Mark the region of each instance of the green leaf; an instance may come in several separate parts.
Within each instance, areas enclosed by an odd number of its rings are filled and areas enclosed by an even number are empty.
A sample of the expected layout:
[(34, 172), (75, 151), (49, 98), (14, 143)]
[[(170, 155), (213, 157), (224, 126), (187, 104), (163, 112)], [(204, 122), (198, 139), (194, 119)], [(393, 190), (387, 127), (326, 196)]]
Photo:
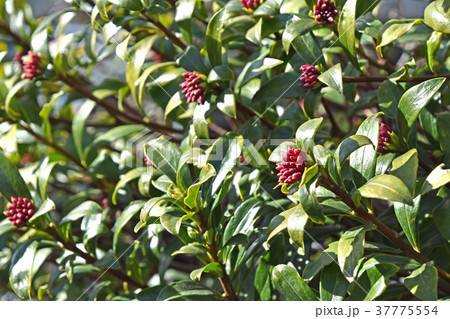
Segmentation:
[(225, 114), (233, 118), (236, 118), (236, 103), (234, 94), (231, 89), (227, 89), (222, 93), (220, 94), (217, 101), (217, 108)]
[(450, 197), (445, 197), (447, 198), (443, 199), (441, 203), (434, 208), (432, 214), (434, 223), (441, 234), (449, 243), (450, 241), (450, 219), (448, 215), (448, 213), (450, 210)]
[(113, 240), (113, 249), (116, 253), (117, 251), (117, 245), (122, 228), (126, 225), (133, 216), (140, 212), (143, 207), (145, 203), (145, 201), (140, 200), (138, 201), (134, 201), (129, 204), (122, 212), (120, 216), (117, 218), (113, 228), (114, 235)]
[(355, 151), (360, 148), (364, 146), (369, 145), (373, 148), (372, 141), (367, 137), (363, 135), (354, 135), (347, 138), (341, 142), (335, 152), (335, 159), (339, 166), (340, 167), (345, 160)]
[(218, 277), (222, 277), (223, 273), (222, 269), (219, 263), (217, 262), (212, 262), (201, 268), (195, 270), (190, 273), (190, 278), (195, 281), (195, 280), (200, 281), (203, 273), (209, 273), (213, 274)]
[(111, 3), (129, 10), (139, 11), (143, 9), (144, 9), (142, 2), (139, 0), (107, 0)]
[[(323, 224), (325, 221), (325, 216), (323, 215), (322, 208), (317, 201), (315, 194), (315, 184), (312, 184), (310, 188), (308, 189), (307, 185), (302, 185), (299, 189), (299, 194), (300, 204), (303, 208), (303, 209), (312, 221), (316, 223)], [(289, 231), (289, 225), (288, 228)]]
[(390, 80), (385, 80), (378, 89), (378, 102), (381, 110), (390, 118), (394, 119), (397, 117), (398, 107), (399, 102), (401, 97), (403, 93), (403, 90), (397, 83)]
[(81, 107), (74, 117), (72, 123), (72, 134), (76, 150), (83, 164), (87, 166), (85, 159), (85, 154), (84, 150), (85, 150), (84, 140), (86, 131), (85, 128), (86, 121), (92, 111), (96, 105), (96, 102), (89, 100), (87, 100)]
[(304, 279), (310, 281), (315, 276), (326, 266), (332, 263), (335, 263), (337, 256), (337, 251), (338, 241), (332, 242), (326, 250), (324, 250), (316, 260), (307, 264), (306, 265), (302, 274)]
[(266, 261), (270, 255), (267, 254), (259, 259), (258, 266), (255, 273), (254, 286), (259, 295), (261, 301), (270, 301), (272, 296), (272, 288), (271, 290), (272, 282), (271, 277), (273, 266)]
[(208, 69), (204, 63), (203, 58), (198, 49), (194, 46), (190, 45), (184, 51), (177, 59), (176, 62), (182, 67), (188, 71), (197, 71), (204, 75), (208, 74)]
[(157, 301), (174, 300), (196, 300), (193, 298), (208, 298), (205, 300), (217, 300), (220, 296), (218, 293), (205, 286), (190, 280), (184, 280), (180, 281), (177, 281), (163, 288), (160, 292), (157, 298)]
[(295, 20), (291, 19), (287, 24), (282, 36), (282, 42), (283, 48), (286, 53), (289, 53), (289, 49), (292, 41), (296, 38), (305, 34), (313, 28), (319, 24), (313, 19), (309, 18), (300, 18)]
[(206, 32), (206, 48), (211, 65), (214, 67), (222, 64), (222, 31), (225, 21), (227, 17), (225, 8), (222, 8), (212, 17), (208, 24)]
[(412, 149), (406, 153), (394, 159), (391, 164), (392, 166), (390, 174), (395, 176), (402, 180), (405, 185), (407, 186), (411, 194), (414, 195), (414, 191), (417, 178), (417, 172), (419, 164), (418, 154), (416, 149)]
[(395, 20), (391, 20), (384, 24), (380, 31), (378, 42), (377, 50), (382, 56), (382, 47), (386, 46), (399, 38), (408, 32), (414, 25), (423, 23), (421, 19), (407, 19), (399, 20), (393, 19)]
[(350, 164), (352, 176), (356, 187), (359, 187), (363, 185), (375, 175), (377, 153), (376, 149), (378, 145), (379, 132), (380, 128), (379, 123), (375, 120), (380, 114), (374, 114), (369, 117), (361, 124), (356, 133), (358, 135), (362, 135), (368, 137), (371, 141), (373, 145), (367, 145), (360, 148), (353, 152), (350, 156), (349, 162)]
[(197, 210), (200, 206), (199, 198), (198, 193), (199, 195), (200, 188), (205, 182), (216, 175), (216, 171), (212, 165), (208, 163), (204, 166), (200, 172), (199, 177), (197, 182), (189, 187), (187, 191), (187, 194), (184, 200), (185, 205), (192, 209)]
[(235, 78), (233, 71), (229, 66), (222, 65), (214, 67), (214, 68), (209, 72), (207, 80), (208, 83), (212, 83), (220, 81), (225, 81), (234, 80)]
[(280, 162), (284, 161), (283, 160), (282, 156), (287, 152), (289, 147), (297, 148), (295, 147), (297, 147), (295, 143), (293, 142), (288, 142), (283, 142), (273, 150), (269, 158), (269, 161), (277, 163)]
[(274, 16), (278, 15), (280, 7), (276, 0), (266, 0), (256, 8), (256, 9), (253, 13), (254, 16)]
[(365, 232), (375, 229), (375, 225), (366, 225), (364, 226), (360, 226), (349, 230), (344, 233), (339, 240), (338, 244), (337, 255), (338, 259), (338, 263), (342, 272), (345, 277), (350, 282), (354, 282), (354, 272), (357, 265), (364, 252)]
[(292, 40), (291, 44), (294, 48), (297, 53), (305, 63), (313, 65), (319, 64), (326, 65), (323, 56), (321, 48), (319, 43), (315, 36), (310, 32), (300, 36), (299, 36)]
[(195, 256), (198, 259), (205, 264), (209, 263), (211, 258), (210, 258), (208, 254), (208, 250), (202, 245), (194, 243), (189, 244), (182, 247), (178, 250), (172, 253), (172, 257), (181, 254), (187, 254)]
[(242, 233), (244, 234), (250, 231), (253, 224), (255, 220), (256, 216), (260, 209), (261, 201), (259, 198), (250, 198), (244, 202), (237, 208), (226, 227), (224, 231), (223, 238), (223, 243), (225, 243), (232, 237), (237, 234)]
[(437, 300), (437, 284), (438, 280), (437, 271), (430, 261), (412, 272), (410, 276), (409, 276), (404, 279), (404, 285), (410, 290), (413, 295), (422, 300), (429, 301), (433, 301)]
[(408, 137), (410, 128), (416, 120), (422, 110), (429, 102), (433, 96), (440, 88), (445, 81), (445, 78), (435, 78), (430, 80), (425, 81), (414, 86), (409, 89), (404, 93), (399, 102), (398, 123), (403, 137)]
[(178, 235), (180, 232), (182, 222), (192, 217), (195, 213), (186, 214), (182, 211), (176, 208), (172, 208), (168, 207), (165, 211), (160, 217), (160, 219), (161, 223), (168, 232), (174, 235)]
[(370, 258), (363, 266), (363, 272), (361, 270), (356, 282), (354, 283), (350, 298), (349, 300), (358, 300), (369, 301), (373, 300), (379, 296), (385, 291), (387, 287), (389, 282), (389, 278), (393, 276), (399, 269), (398, 265), (390, 264), (386, 264), (375, 262), (374, 264)]
[(24, 181), (18, 170), (12, 162), (6, 157), (0, 148), (0, 181), (1, 179), (0, 188), (0, 192), (8, 201), (12, 197), (21, 197), (31, 199), (31, 196), (27, 186)]
[(436, 189), (450, 182), (450, 169), (442, 169), (443, 166), (444, 168), (444, 164), (440, 164), (442, 165), (437, 166), (428, 176), (423, 184), (420, 192), (422, 195), (425, 194), (434, 189)]
[(437, 0), (428, 5), (424, 12), (424, 20), (425, 24), (432, 28), (434, 30), (438, 32), (442, 32), (450, 35), (450, 28), (449, 24), (450, 18), (450, 5), (448, 0)]
[(31, 300), (33, 278), (42, 264), (51, 252), (51, 248), (48, 248), (37, 250), (39, 243), (37, 240), (30, 243), (26, 243), (15, 251), (12, 257), (11, 266), (9, 273), (9, 283), (11, 287), (18, 296), (23, 299), (27, 298)]
[(32, 222), (36, 220), (37, 218), (47, 214), (52, 211), (56, 209), (55, 203), (51, 200), (48, 197), (41, 205), (34, 215), (29, 219), (29, 222)]
[(349, 283), (340, 271), (339, 267), (336, 263), (332, 262), (322, 270), (320, 277), (320, 301), (342, 301), (346, 295)]
[(286, 301), (317, 301), (318, 299), (313, 290), (307, 285), (294, 268), (286, 265), (277, 265), (273, 270), (272, 276), (278, 290), (283, 296)]
[(323, 121), (322, 117), (318, 118), (312, 119), (304, 123), (297, 129), (295, 137), (296, 137), (296, 142), (298, 146), (301, 150), (306, 151), (311, 148), (314, 143), (314, 138), (320, 126)]
[(343, 7), (339, 18), (338, 27), (339, 39), (344, 48), (347, 50), (353, 60), (356, 60), (355, 30), (356, 14), (356, 8), (357, 0), (348, 0)]
[(47, 197), (47, 191), (49, 179), (51, 173), (54, 167), (58, 164), (60, 163), (56, 162), (52, 162), (48, 163), (49, 161), (49, 157), (46, 157), (42, 162), (38, 172), (37, 181), (38, 190), (41, 197), (43, 199)]
[(286, 225), (290, 239), (298, 246), (298, 252), (301, 256), (305, 254), (304, 236), (305, 231), (304, 229), (308, 220), (308, 215), (304, 210), (301, 205), (296, 205), (282, 214), (282, 216), (286, 218)]
[(372, 198), (385, 200), (407, 204), (412, 206), (414, 204), (412, 198), (411, 194), (408, 189), (402, 181), (398, 177), (391, 175), (382, 174), (377, 176), (370, 180), (364, 185), (358, 189), (359, 194), (363, 197), (368, 198)]
[(340, 63), (334, 65), (329, 69), (318, 76), (318, 80), (320, 81), (329, 87), (336, 90), (339, 94), (343, 94), (343, 82), (342, 71)]
[(280, 99), (297, 97), (301, 94), (301, 90), (296, 84), (299, 78), (297, 74), (289, 72), (286, 72), (279, 75), (272, 77), (266, 82), (260, 88), (253, 97), (252, 102), (258, 104), (258, 103), (267, 102), (272, 103)]
[(244, 141), (241, 135), (228, 134), (218, 139), (208, 151), (207, 161), (213, 165), (217, 173), (209, 191), (207, 193), (211, 196), (216, 193), (222, 183), (229, 173), (236, 165), (242, 149)]
[(60, 223), (60, 225), (77, 220), (85, 216), (95, 214), (101, 214), (103, 210), (96, 202), (91, 201), (87, 201), (72, 210), (65, 216), (63, 218)]
[(427, 41), (426, 44), (426, 53), (427, 62), (428, 66), (433, 73), (436, 73), (435, 66), (437, 53), (441, 44), (442, 34), (441, 32), (434, 31), (430, 36)]
[(192, 16), (194, 12), (197, 0), (182, 0), (177, 3), (176, 9), (175, 19), (186, 42), (190, 44), (192, 43)]
[(421, 196), (419, 194), (414, 200), (414, 205), (412, 206), (401, 203), (394, 203), (394, 208), (395, 214), (399, 223), (403, 230), (411, 245), (415, 250), (419, 252), (418, 232), (416, 229), (416, 220), (420, 205)]
[(117, 206), (117, 196), (119, 189), (131, 181), (136, 179), (138, 178), (145, 173), (146, 169), (147, 168), (137, 168), (129, 171), (122, 176), (119, 181), (116, 185), (111, 198), (113, 204)]
[(181, 157), (181, 153), (177, 146), (171, 142), (167, 141), (163, 136), (159, 137), (159, 138), (152, 140), (147, 144), (145, 146), (145, 153), (146, 157), (150, 160), (153, 165), (160, 170), (175, 184), (177, 184), (177, 178), (178, 164)]

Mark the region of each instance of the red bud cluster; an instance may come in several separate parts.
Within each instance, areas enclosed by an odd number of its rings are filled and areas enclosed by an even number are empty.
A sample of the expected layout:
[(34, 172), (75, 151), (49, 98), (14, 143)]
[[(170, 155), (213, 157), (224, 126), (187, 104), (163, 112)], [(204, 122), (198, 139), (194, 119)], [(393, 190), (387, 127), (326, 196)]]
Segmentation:
[(205, 101), (204, 92), (203, 88), (199, 85), (204, 81), (199, 75), (194, 72), (187, 72), (182, 75), (185, 79), (185, 82), (181, 83), (180, 87), (184, 89), (182, 92), (187, 98), (187, 103), (196, 102), (201, 104)]
[(330, 0), (318, 0), (316, 6), (314, 6), (314, 17), (316, 21), (324, 25), (328, 24), (333, 22), (338, 12), (334, 3), (330, 2)]
[(300, 71), (302, 72), (300, 79), (301, 80), (301, 84), (299, 84), (305, 88), (315, 88), (319, 85), (318, 76), (321, 74), (319, 70), (317, 70), (315, 66), (311, 65), (304, 65), (300, 67)]
[(32, 79), (36, 78), (39, 74), (41, 70), (39, 63), (40, 63), (40, 60), (39, 55), (32, 51), (28, 51), (28, 55), (23, 56), (21, 62), (22, 60), (22, 65), (24, 72), (21, 77), (23, 79)]
[(13, 59), (14, 62), (19, 62), (21, 70), (22, 68), (23, 70), (23, 64), (22, 59), (26, 54), (26, 52), (24, 51), (20, 51), (18, 52), (17, 52)]
[(25, 225), (28, 220), (32, 217), (35, 212), (35, 208), (33, 204), (30, 199), (20, 197), (16, 198), (11, 196), (11, 204), (7, 204), (7, 210), (3, 212), (7, 218), (11, 221), (13, 225), (19, 227)]
[(390, 132), (391, 134), (392, 130), (387, 124), (381, 123), (380, 130), (379, 138), (378, 143), (378, 149), (377, 149), (379, 153), (385, 153), (387, 145), (391, 143), (392, 139), (391, 138)]
[(301, 180), (305, 167), (304, 163), (306, 159), (303, 152), (299, 149), (289, 147), (287, 152), (283, 156), (283, 162), (277, 164), (276, 169), (280, 172), (276, 175), (279, 177), (279, 183), (284, 183), (291, 184)]
[(260, 5), (262, 1), (258, 0), (240, 0), (244, 8), (248, 10), (254, 10)]
[(144, 157), (144, 162), (147, 166), (151, 167), (155, 166), (153, 164), (149, 159), (145, 158)]

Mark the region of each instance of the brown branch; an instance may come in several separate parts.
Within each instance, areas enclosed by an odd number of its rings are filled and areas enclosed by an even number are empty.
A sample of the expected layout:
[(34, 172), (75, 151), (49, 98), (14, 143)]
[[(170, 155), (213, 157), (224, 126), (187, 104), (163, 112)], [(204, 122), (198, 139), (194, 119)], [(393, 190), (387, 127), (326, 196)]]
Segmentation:
[[(346, 83), (361, 83), (378, 82), (382, 82), (388, 79), (388, 77), (386, 76), (380, 76), (360, 77), (356, 77), (346, 76), (348, 77), (343, 77), (343, 82)], [(445, 74), (447, 75), (430, 75), (411, 77), (413, 78), (398, 80), (401, 82), (420, 82), (436, 78), (443, 78), (450, 79), (450, 74)]]
[(328, 104), (328, 100), (324, 99), (322, 99), (322, 104), (325, 110), (332, 125), (331, 134), (334, 136), (342, 137), (345, 136), (345, 133), (343, 132), (342, 131), (337, 124), (331, 111)]
[(187, 48), (186, 44), (179, 39), (168, 29), (160, 22), (155, 20), (146, 14), (144, 12), (143, 15), (146, 19), (146, 20), (154, 25), (161, 31), (170, 39), (173, 44), (184, 50)]
[[(382, 223), (375, 215), (369, 213), (361, 206), (358, 207), (353, 201), (350, 195), (338, 186), (330, 179), (322, 176), (321, 185), (329, 190), (342, 199), (343, 202), (352, 209), (357, 216), (361, 218), (369, 224), (373, 224), (376, 225), (378, 231), (394, 243), (406, 254), (422, 264), (430, 261), (428, 258), (415, 250), (406, 242), (400, 238), (398, 234), (390, 228)], [(446, 286), (442, 285), (440, 288), (448, 293), (450, 291), (447, 286), (450, 281), (450, 276), (446, 271), (435, 265), (434, 266), (438, 271), (438, 276), (442, 279)]]
[[(58, 241), (62, 244), (64, 248), (71, 251), (77, 255), (81, 257), (90, 264), (94, 265), (98, 261), (95, 257), (84, 252), (77, 247), (74, 243), (69, 241), (65, 241), (59, 234), (57, 230), (51, 227), (44, 230), (42, 230)], [(138, 288), (144, 289), (149, 287), (144, 284), (138, 282), (133, 279), (119, 270), (109, 268), (104, 271), (110, 274), (117, 278), (134, 286)]]
[[(222, 275), (219, 280), (224, 291), (230, 301), (237, 301), (239, 300), (232, 285), (231, 281), (226, 271), (224, 264), (219, 260), (217, 252), (217, 246), (215, 241), (213, 240), (211, 244), (207, 244), (207, 247), (211, 256), (212, 261), (219, 263), (222, 270)], [(199, 220), (199, 224), (198, 226), (201, 233), (205, 234), (207, 227), (207, 223), (203, 214), (201, 210), (197, 214)]]

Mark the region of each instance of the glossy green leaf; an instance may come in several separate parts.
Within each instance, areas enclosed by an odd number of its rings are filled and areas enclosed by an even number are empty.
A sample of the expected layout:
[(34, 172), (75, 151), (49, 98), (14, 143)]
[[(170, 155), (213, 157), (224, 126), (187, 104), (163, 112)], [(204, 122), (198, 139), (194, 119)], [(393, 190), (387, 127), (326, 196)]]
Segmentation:
[(309, 217), (307, 213), (304, 210), (301, 205), (297, 205), (286, 211), (283, 215), (286, 219), (286, 225), (290, 239), (298, 246), (298, 252), (301, 256), (305, 254), (304, 236), (305, 231), (305, 227)]
[(364, 146), (369, 145), (373, 148), (372, 142), (367, 136), (361, 135), (354, 135), (347, 138), (342, 142), (339, 145), (335, 152), (335, 159), (339, 166), (355, 151)]
[(121, 215), (117, 218), (113, 228), (114, 235), (113, 238), (113, 249), (116, 253), (117, 249), (117, 246), (121, 231), (125, 225), (129, 222), (131, 218), (141, 211), (145, 203), (145, 201), (140, 200), (138, 201), (134, 201), (132, 202), (122, 211)]
[(318, 299), (316, 295), (312, 289), (307, 285), (294, 268), (286, 265), (277, 265), (273, 270), (273, 279), (276, 285), (277, 289), (283, 296), (284, 300), (289, 301), (317, 301)]
[(172, 300), (195, 300), (195, 298), (206, 298), (198, 300), (217, 300), (221, 297), (220, 294), (201, 284), (194, 282), (190, 280), (181, 280), (164, 287), (160, 292), (157, 298), (157, 301)]
[(35, 213), (28, 221), (32, 223), (34, 221), (38, 218), (47, 214), (56, 209), (55, 203), (50, 199), (48, 197), (40, 206), (38, 210)]
[(450, 219), (448, 215), (448, 212), (450, 212), (450, 197), (445, 197), (447, 198), (443, 199), (441, 203), (434, 208), (432, 214), (434, 223), (441, 234), (449, 243), (450, 241)]
[(438, 276), (436, 268), (432, 264), (430, 261), (412, 272), (409, 276), (404, 279), (404, 285), (408, 288), (410, 292), (418, 298), (422, 300), (429, 301), (433, 301), (437, 300), (437, 288)]
[(334, 261), (322, 270), (320, 277), (320, 301), (342, 301), (346, 295), (349, 283), (343, 275), (340, 270), (338, 265)]
[(139, 0), (107, 0), (111, 3), (129, 10), (133, 10), (135, 11), (142, 10), (143, 8), (142, 2)]
[(195, 46), (189, 45), (184, 51), (177, 59), (176, 62), (182, 67), (188, 71), (196, 71), (206, 75), (208, 74), (208, 70), (206, 66), (202, 56), (199, 51)]
[(388, 117), (393, 119), (397, 117), (398, 107), (399, 102), (401, 97), (403, 93), (403, 89), (396, 83), (390, 80), (386, 80), (378, 87), (378, 101), (380, 108)]
[(343, 78), (342, 71), (340, 63), (334, 65), (330, 68), (318, 76), (318, 80), (320, 81), (329, 87), (335, 90), (340, 94), (343, 94)]
[(297, 84), (299, 78), (297, 74), (289, 72), (286, 72), (279, 75), (274, 76), (265, 83), (260, 88), (253, 97), (252, 103), (268, 102), (272, 104), (280, 99), (289, 98), (293, 98), (299, 96), (301, 91)]
[(177, 184), (177, 178), (178, 164), (181, 157), (181, 153), (177, 146), (171, 142), (167, 140), (162, 136), (158, 138), (153, 140), (145, 145), (145, 153), (146, 157), (150, 160), (153, 165), (164, 173), (173, 183)]
[(181, 225), (183, 221), (188, 219), (194, 215), (194, 213), (193, 213), (186, 215), (185, 213), (178, 209), (172, 208), (168, 208), (160, 217), (160, 219), (161, 223), (168, 232), (174, 235), (178, 235), (180, 232)]
[(434, 30), (438, 32), (442, 32), (450, 35), (450, 28), (449, 24), (450, 18), (450, 5), (448, 0), (437, 0), (428, 5), (424, 13), (424, 20), (425, 24), (432, 28)]
[(200, 172), (199, 176), (198, 181), (189, 187), (187, 191), (187, 194), (184, 200), (185, 205), (192, 209), (196, 210), (200, 207), (199, 196), (199, 192), (202, 185), (208, 180), (216, 175), (216, 171), (212, 165), (208, 163), (204, 166)]
[(60, 225), (77, 220), (85, 216), (95, 214), (101, 214), (103, 210), (96, 202), (91, 201), (87, 201), (72, 210), (65, 216), (63, 218), (60, 223)]
[(419, 164), (418, 155), (416, 149), (412, 149), (406, 153), (394, 159), (391, 164), (392, 166), (390, 174), (395, 176), (402, 180), (403, 182), (408, 188), (411, 194), (414, 194), (414, 191), (417, 178), (417, 172)]
[(320, 64), (326, 65), (325, 64), (321, 48), (319, 43), (315, 36), (310, 32), (295, 38), (291, 41), (291, 44), (297, 53), (302, 59), (305, 63), (313, 65)]
[(433, 96), (440, 88), (445, 81), (445, 78), (436, 78), (425, 81), (414, 86), (409, 89), (404, 93), (399, 102), (398, 123), (403, 137), (407, 137), (410, 129), (414, 122), (415, 122), (421, 111), (429, 102)]
[(391, 175), (382, 174), (377, 176), (370, 180), (364, 185), (358, 189), (359, 194), (363, 197), (368, 198), (372, 198), (385, 200), (407, 204), (412, 206), (413, 204), (412, 196), (408, 189), (402, 181), (398, 177)]
[(202, 245), (194, 243), (189, 244), (182, 247), (178, 250), (172, 253), (172, 257), (181, 254), (188, 254), (194, 256), (199, 259), (199, 260), (205, 264), (208, 264), (211, 260), (210, 256), (208, 254), (208, 250)]
[(206, 32), (206, 48), (211, 65), (214, 67), (222, 64), (222, 30), (227, 16), (224, 8), (217, 12), (211, 19), (208, 24)]
[(443, 169), (444, 165), (445, 164), (440, 164), (442, 165), (437, 166), (428, 176), (423, 184), (420, 192), (422, 195), (427, 193), (432, 190), (440, 187), (445, 185), (450, 182), (450, 169)]
[(369, 117), (361, 124), (356, 133), (358, 135), (362, 135), (368, 137), (373, 145), (366, 145), (354, 151), (350, 156), (349, 162), (354, 183), (358, 187), (363, 185), (375, 175), (375, 170), (376, 164), (378, 140), (380, 127), (376, 119), (380, 114), (374, 114)]
[(421, 19), (407, 19), (399, 20), (393, 19), (395, 20), (391, 20), (384, 24), (380, 31), (378, 42), (377, 51), (382, 55), (382, 47), (386, 46), (399, 38), (408, 32), (414, 25), (423, 23)]
[(72, 134), (77, 152), (83, 164), (86, 165), (84, 148), (85, 150), (84, 139), (86, 131), (85, 128), (86, 121), (92, 111), (96, 105), (95, 101), (87, 100), (81, 107), (74, 117), (72, 124)]
[(208, 83), (212, 83), (220, 81), (226, 81), (233, 80), (235, 79), (233, 71), (229, 66), (222, 65), (214, 67), (214, 68), (209, 72), (207, 80)]
[(256, 9), (253, 13), (254, 16), (273, 16), (278, 14), (279, 12), (280, 7), (276, 0), (266, 0), (256, 8)]
[(237, 208), (226, 227), (223, 236), (223, 243), (227, 242), (230, 238), (239, 233), (245, 233), (249, 231), (255, 220), (256, 216), (259, 211), (261, 203), (260, 198), (250, 198), (244, 202)]
[(233, 118), (236, 118), (236, 103), (234, 93), (230, 90), (232, 89), (227, 89), (218, 97), (217, 104), (217, 108), (225, 114)]
[(140, 177), (147, 170), (144, 168), (137, 168), (129, 171), (125, 174), (124, 174), (116, 185), (111, 198), (113, 204), (117, 206), (117, 195), (120, 189), (131, 181), (132, 181)]
[(184, 39), (188, 44), (192, 44), (192, 18), (197, 0), (182, 0), (178, 2), (176, 8), (175, 20), (180, 29), (180, 30), (183, 35)]
[(341, 271), (345, 277), (349, 282), (353, 282), (355, 274), (355, 269), (359, 261), (362, 257), (364, 252), (365, 232), (375, 229), (375, 225), (365, 225), (356, 227), (349, 230), (344, 233), (339, 240), (338, 244), (337, 255), (338, 263), (340, 267)]
[(308, 18), (300, 18), (295, 20), (293, 19), (288, 22), (282, 36), (282, 42), (283, 48), (286, 53), (289, 53), (289, 49), (292, 41), (297, 37), (305, 34), (313, 28), (319, 24), (314, 19)]
[(0, 150), (0, 181), (1, 179), (0, 188), (0, 192), (8, 201), (12, 197), (21, 197), (31, 199), (31, 196), (27, 186), (24, 181), (18, 170), (12, 162), (4, 155), (3, 150)]
[(221, 267), (219, 263), (217, 262), (212, 262), (201, 268), (195, 270), (190, 273), (190, 278), (195, 281), (195, 280), (200, 281), (203, 274), (205, 273), (209, 273), (213, 274), (218, 277), (222, 277), (223, 272)]
[[(299, 194), (300, 204), (303, 208), (303, 209), (312, 221), (316, 223), (323, 224), (325, 221), (325, 216), (323, 215), (322, 208), (319, 204), (315, 195), (315, 184), (312, 184), (310, 188), (306, 185), (302, 185), (299, 189)], [(289, 226), (288, 229), (289, 231)]]
[(437, 52), (438, 52), (442, 37), (443, 33), (435, 31), (430, 35), (426, 43), (426, 53), (427, 62), (428, 66), (433, 73), (436, 73), (435, 67), (436, 61)]
[(345, 4), (341, 11), (338, 23), (338, 27), (339, 39), (344, 48), (348, 51), (349, 55), (354, 59), (356, 59), (355, 32), (356, 12), (356, 8), (357, 0), (348, 0)]
[(297, 130), (295, 135), (297, 144), (300, 149), (306, 152), (308, 148), (312, 147), (314, 143), (314, 138), (319, 128), (323, 121), (322, 117), (319, 118), (311, 119), (301, 125)]
[(337, 256), (337, 251), (338, 241), (331, 243), (328, 248), (324, 250), (316, 260), (307, 264), (304, 269), (302, 276), (304, 279), (310, 281), (314, 277), (326, 266), (332, 263), (335, 263)]
[(402, 228), (412, 247), (417, 251), (419, 251), (418, 232), (416, 229), (416, 220), (419, 209), (421, 198), (419, 194), (414, 200), (414, 205), (412, 206), (401, 203), (394, 202), (394, 208), (395, 214), (399, 223)]

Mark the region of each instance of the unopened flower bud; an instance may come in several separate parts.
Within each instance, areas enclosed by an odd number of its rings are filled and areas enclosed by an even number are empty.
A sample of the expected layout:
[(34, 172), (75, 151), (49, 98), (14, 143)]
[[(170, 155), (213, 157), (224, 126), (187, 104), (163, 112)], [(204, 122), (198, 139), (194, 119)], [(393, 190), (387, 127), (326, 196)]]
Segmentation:
[(280, 172), (276, 175), (280, 178), (278, 182), (281, 184), (284, 183), (288, 184), (292, 184), (301, 180), (305, 167), (304, 163), (306, 159), (306, 154), (299, 149), (289, 147), (287, 152), (283, 156), (283, 162), (277, 164), (276, 169)]
[(21, 77), (23, 79), (33, 79), (37, 77), (41, 71), (40, 62), (40, 60), (39, 55), (32, 51), (28, 51), (28, 55), (23, 56), (22, 59), (22, 65), (24, 72)]
[(262, 0), (240, 0), (243, 6), (246, 11), (253, 11), (264, 1)]
[(20, 197), (16, 198), (11, 196), (11, 204), (7, 204), (7, 209), (4, 213), (8, 220), (10, 220), (13, 225), (19, 227), (25, 225), (28, 220), (32, 217), (35, 212), (35, 208), (33, 204), (30, 199)]
[(318, 0), (316, 5), (314, 7), (314, 17), (316, 21), (324, 25), (329, 24), (333, 22), (338, 12), (334, 3), (330, 2), (330, 0)]
[(184, 89), (182, 92), (187, 98), (187, 103), (196, 102), (202, 105), (205, 100), (203, 87), (200, 86), (204, 81), (201, 76), (194, 72), (187, 72), (183, 74), (185, 81), (179, 85)]
[(316, 88), (320, 86), (320, 81), (319, 83), (318, 77), (321, 73), (315, 66), (311, 65), (304, 65), (299, 68), (302, 73), (300, 78), (301, 82), (300, 86), (304, 87), (305, 88)]

